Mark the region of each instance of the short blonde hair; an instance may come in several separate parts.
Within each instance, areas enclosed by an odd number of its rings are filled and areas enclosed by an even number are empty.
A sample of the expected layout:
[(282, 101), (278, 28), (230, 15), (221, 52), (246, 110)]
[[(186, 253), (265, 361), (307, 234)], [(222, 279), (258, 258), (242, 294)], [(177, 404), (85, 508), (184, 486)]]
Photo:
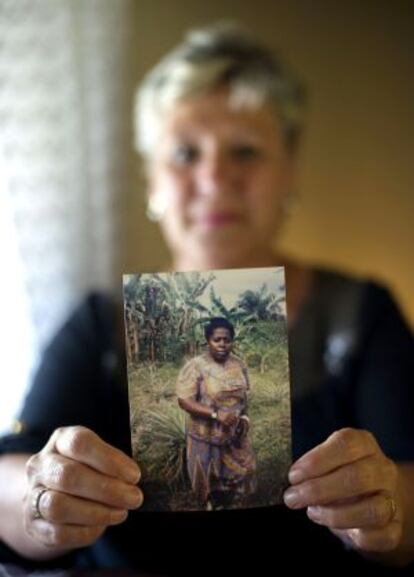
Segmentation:
[(163, 115), (179, 101), (223, 87), (229, 89), (229, 105), (235, 107), (249, 106), (253, 108), (269, 103), (273, 106), (282, 124), (286, 144), (290, 149), (296, 146), (303, 124), (305, 97), (304, 86), (283, 63), (239, 24), (220, 22), (211, 26), (189, 32), (182, 43), (174, 50), (163, 58), (144, 78), (137, 91), (134, 110), (135, 148), (146, 159), (150, 159), (157, 142), (161, 127)]

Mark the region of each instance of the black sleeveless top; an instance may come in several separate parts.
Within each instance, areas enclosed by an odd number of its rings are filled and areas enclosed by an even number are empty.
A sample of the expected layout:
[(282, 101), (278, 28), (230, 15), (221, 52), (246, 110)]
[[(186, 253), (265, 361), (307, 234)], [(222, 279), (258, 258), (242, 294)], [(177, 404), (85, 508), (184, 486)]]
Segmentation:
[[(363, 428), (372, 431), (386, 455), (397, 461), (414, 460), (414, 338), (387, 290), (374, 283), (350, 278), (324, 270), (317, 270), (311, 291), (289, 336), (289, 348), (292, 396), (292, 438), (294, 459), (325, 440), (332, 432), (343, 427)], [(320, 574), (363, 568), (365, 575), (400, 574), (400, 570), (384, 568), (365, 560), (355, 552), (346, 550), (342, 543), (325, 528), (310, 522), (303, 511), (290, 511), (284, 505), (265, 508), (216, 512), (156, 513), (143, 510), (131, 512), (123, 525), (109, 528), (97, 544), (53, 563), (72, 563), (79, 567), (121, 567), (163, 574), (220, 575), (245, 571), (247, 566), (253, 566), (256, 574), (279, 571), (283, 567), (294, 571), (305, 563)], [(38, 452), (56, 427), (81, 424), (92, 429), (105, 440), (131, 454), (125, 359), (116, 325), (116, 307), (112, 300), (101, 294), (92, 294), (76, 310), (48, 347), (21, 414), (23, 432), (0, 439), (0, 452)], [(25, 562), (3, 546), (0, 558), (20, 563)]]

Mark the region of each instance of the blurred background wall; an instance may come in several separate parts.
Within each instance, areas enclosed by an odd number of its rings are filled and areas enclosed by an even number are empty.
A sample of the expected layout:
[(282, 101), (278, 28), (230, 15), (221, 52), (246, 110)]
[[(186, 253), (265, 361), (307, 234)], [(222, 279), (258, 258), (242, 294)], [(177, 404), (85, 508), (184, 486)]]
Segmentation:
[(88, 291), (95, 288), (121, 293), (120, 273), (163, 269), (169, 260), (157, 228), (145, 219), (145, 195), (139, 175), (139, 164), (132, 151), (131, 111), (134, 87), (145, 72), (191, 28), (220, 19), (238, 20), (252, 28), (264, 41), (281, 53), (308, 85), (311, 97), (308, 124), (303, 144), (300, 200), (284, 234), (283, 245), (287, 251), (305, 260), (377, 278), (391, 286), (408, 318), (414, 324), (414, 283), (413, 248), (414, 184), (413, 163), (414, 139), (414, 36), (412, 32), (414, 5), (410, 0), (312, 0), (209, 0), (205, 2), (183, 0), (0, 0), (0, 263), (3, 281), (0, 285), (0, 345), (2, 360), (0, 399), (0, 431), (7, 427), (31, 378), (44, 346), (73, 306)]

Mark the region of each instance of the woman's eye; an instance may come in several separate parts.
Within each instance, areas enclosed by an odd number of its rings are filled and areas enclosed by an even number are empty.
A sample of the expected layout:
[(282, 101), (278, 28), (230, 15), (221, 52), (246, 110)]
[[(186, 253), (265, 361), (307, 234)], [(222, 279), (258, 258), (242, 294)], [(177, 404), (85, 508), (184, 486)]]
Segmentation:
[(260, 157), (261, 153), (260, 149), (256, 146), (252, 145), (240, 145), (233, 148), (233, 155), (236, 159), (243, 160), (249, 160), (254, 159)]
[(195, 161), (198, 157), (198, 150), (193, 146), (188, 145), (184, 145), (178, 147), (174, 150), (172, 155), (173, 161), (177, 164), (181, 165), (190, 164)]

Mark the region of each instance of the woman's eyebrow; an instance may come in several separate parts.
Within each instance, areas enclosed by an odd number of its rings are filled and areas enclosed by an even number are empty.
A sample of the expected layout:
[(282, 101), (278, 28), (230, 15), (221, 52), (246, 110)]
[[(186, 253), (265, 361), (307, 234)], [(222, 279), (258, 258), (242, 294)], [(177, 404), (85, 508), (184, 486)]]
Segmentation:
[(168, 140), (173, 142), (178, 141), (183, 141), (190, 140), (194, 138), (194, 131), (191, 131), (187, 130), (185, 131), (180, 131), (169, 135)]
[(238, 127), (233, 131), (229, 131), (229, 135), (231, 138), (238, 139), (248, 140), (250, 142), (259, 144), (264, 142), (265, 136), (255, 130), (247, 128), (245, 129), (241, 129)]

